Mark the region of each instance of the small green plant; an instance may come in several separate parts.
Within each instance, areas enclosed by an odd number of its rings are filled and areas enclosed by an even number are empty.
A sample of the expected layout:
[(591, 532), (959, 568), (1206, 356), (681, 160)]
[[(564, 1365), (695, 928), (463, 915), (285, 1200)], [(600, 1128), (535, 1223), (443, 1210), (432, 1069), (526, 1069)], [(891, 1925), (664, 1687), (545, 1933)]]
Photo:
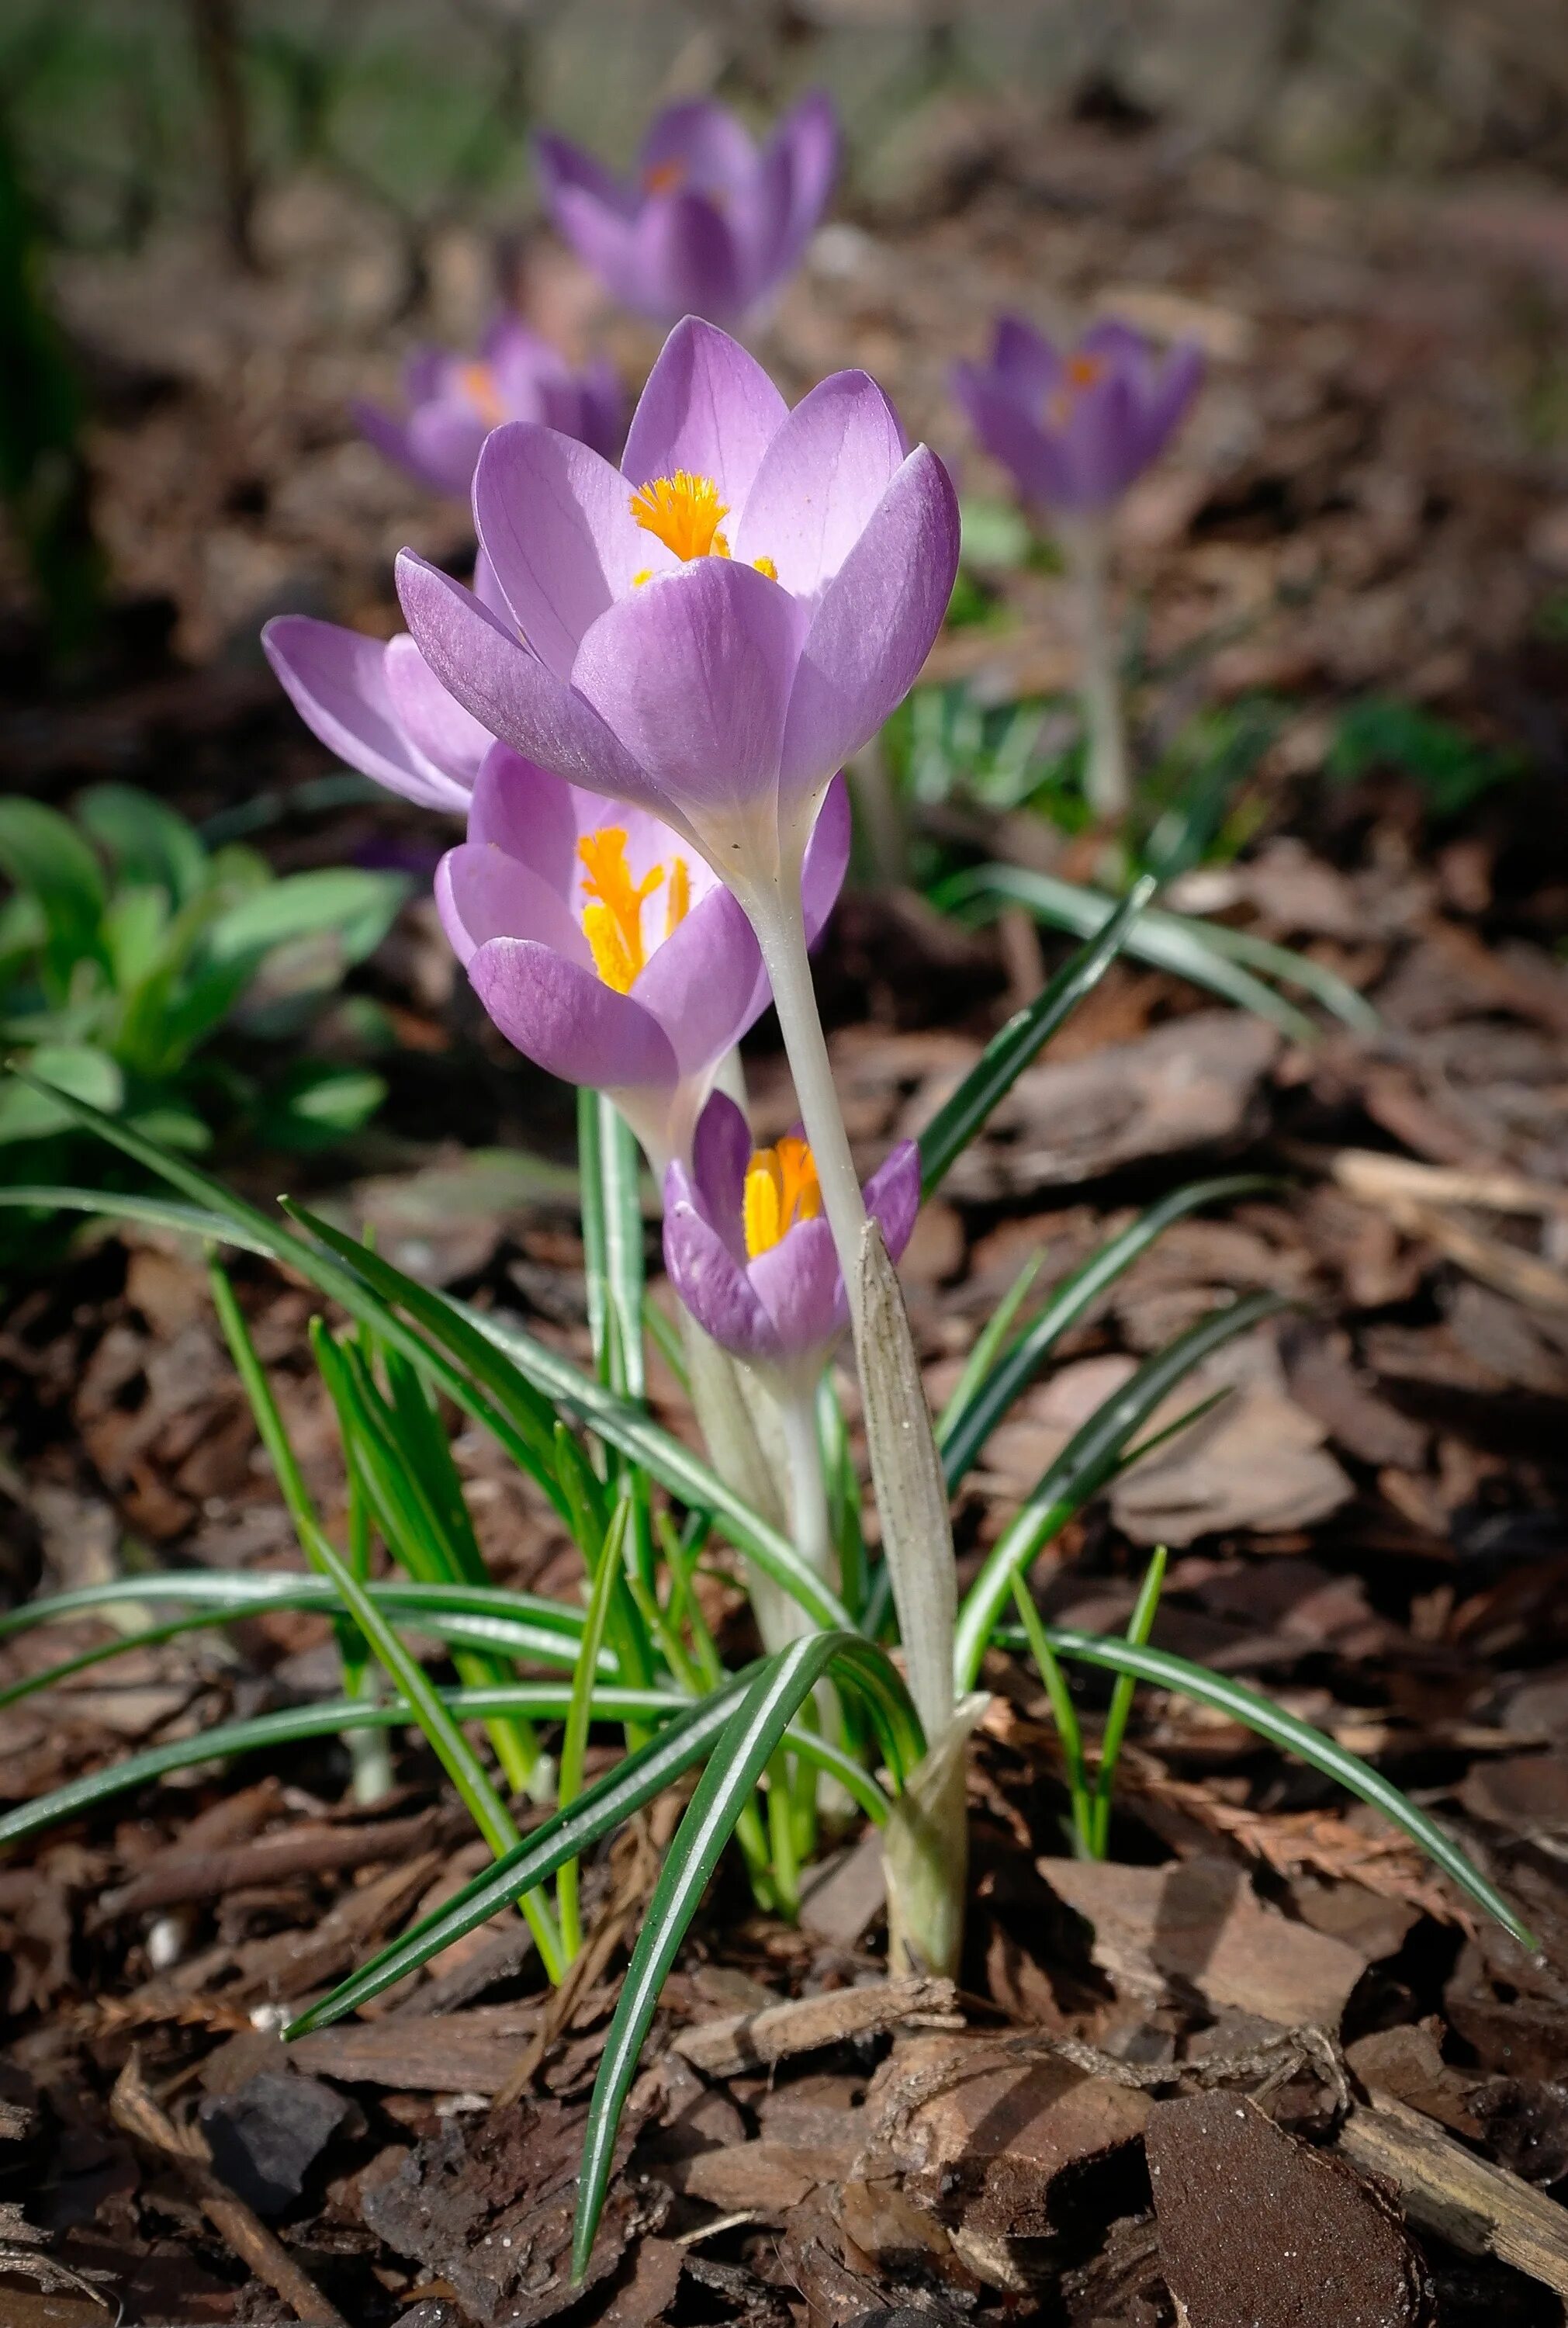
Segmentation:
[(0, 1047), (35, 1078), (0, 1088), (0, 1176), (10, 1181), (59, 1171), (81, 1147), (69, 1110), (50, 1087), (122, 1118), (168, 1149), (201, 1153), (224, 1134), (293, 1150), (318, 1148), (361, 1126), (385, 1095), (381, 1077), (361, 1063), (302, 1056), (298, 1047), (344, 972), (379, 944), (408, 887), (401, 875), (341, 867), (277, 877), (254, 850), (232, 844), (210, 851), (189, 823), (159, 801), (130, 787), (107, 784), (81, 794), (73, 819), (26, 798), (0, 801), (0, 868), (13, 886), (0, 906)]
[[(1, 1706), (127, 1650), (268, 1609), (315, 1609), (333, 1618), (343, 1668), (343, 1696), (164, 1741), (0, 1816), (0, 1847), (195, 1762), (337, 1736), (346, 1744), (361, 1793), (386, 1783), (373, 1742), (390, 1729), (417, 1727), (473, 1817), (493, 1863), (297, 2016), (290, 2035), (340, 2019), (508, 1905), (527, 1916), (546, 1977), (559, 1981), (583, 1942), (576, 1870), (625, 1820), (688, 1772), (699, 1772), (634, 1948), (587, 2114), (574, 2265), (585, 2272), (611, 2172), (617, 2126), (662, 1984), (721, 1856), (733, 1845), (760, 1907), (792, 1916), (827, 1800), (845, 1797), (886, 1830), (891, 1960), (956, 1971), (962, 1943), (965, 1822), (962, 1761), (990, 1648), (1031, 1647), (1057, 1704), (1079, 1850), (1106, 1851), (1116, 1764), (1137, 1680), (1215, 1704), (1383, 1809), (1474, 1899), (1523, 1938), (1519, 1919), (1441, 1828), (1377, 1772), (1253, 1693), (1148, 1645), (1163, 1565), (1155, 1559), (1125, 1638), (1101, 1639), (1042, 1625), (1028, 1590), (1039, 1554), (1124, 1469), (1215, 1403), (1199, 1398), (1171, 1424), (1155, 1420), (1206, 1356), (1283, 1306), (1264, 1291), (1211, 1311), (1141, 1363), (1051, 1461), (959, 1595), (953, 1560), (915, 1596), (888, 1549), (868, 1560), (859, 1487), (830, 1382), (821, 1382), (806, 1413), (836, 1560), (814, 1565), (803, 1544), (652, 1417), (643, 1393), (646, 1305), (634, 1141), (609, 1100), (584, 1094), (580, 1163), (594, 1369), (586, 1371), (524, 1329), (416, 1282), (369, 1246), (290, 1200), (270, 1216), (119, 1117), (62, 1093), (66, 1112), (172, 1188), (172, 1197), (59, 1190), (62, 1205), (174, 1225), (283, 1264), (333, 1308), (311, 1331), (313, 1355), (337, 1415), (347, 1491), (341, 1540), (332, 1541), (305, 1487), (226, 1273), (213, 1270), (213, 1296), (309, 1567), (296, 1575), (177, 1572), (113, 1578), (0, 1616), (0, 1641), (41, 1623), (135, 1604), (154, 1618), (0, 1691)], [(1026, 1315), (1038, 1270), (1020, 1277), (981, 1338), (934, 1436), (921, 1488), (945, 1511), (991, 1436), (1067, 1333), (1173, 1219), (1256, 1183), (1229, 1179), (1178, 1190), (1113, 1236)], [(487, 1582), (440, 1401), (490, 1434), (547, 1501), (583, 1560), (577, 1603), (503, 1590)], [(921, 1136), (918, 1184), (928, 1196), (1127, 940), (1149, 889), (1144, 881), (989, 1047)], [(695, 1582), (716, 1538), (733, 1547), (765, 1642), (764, 1588), (788, 1610), (784, 1637), (750, 1664), (727, 1664), (704, 1618)], [(1117, 1676), (1094, 1783), (1062, 1663), (1086, 1662)], [(625, 1752), (605, 1775), (587, 1779), (586, 1741), (594, 1723), (619, 1728)], [(456, 1682), (432, 1678), (405, 1637), (411, 1630), (446, 1645)], [(545, 1802), (557, 1806), (524, 1835), (510, 1799), (521, 1789)]]
[(1519, 754), (1482, 745), (1458, 726), (1417, 706), (1394, 698), (1369, 696), (1348, 707), (1341, 716), (1338, 731), (1325, 761), (1325, 772), (1333, 781), (1347, 784), (1380, 768), (1392, 768), (1408, 776), (1417, 785), (1432, 816), (1441, 820), (1459, 815), (1488, 792), (1521, 775), (1525, 765)]

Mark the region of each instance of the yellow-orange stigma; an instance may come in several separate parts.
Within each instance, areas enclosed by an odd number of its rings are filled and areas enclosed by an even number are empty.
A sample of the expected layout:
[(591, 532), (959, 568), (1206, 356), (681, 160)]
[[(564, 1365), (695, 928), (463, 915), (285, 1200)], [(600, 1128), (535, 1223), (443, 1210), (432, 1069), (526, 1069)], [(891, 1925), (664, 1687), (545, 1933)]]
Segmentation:
[(671, 476), (652, 480), (631, 497), (630, 509), (636, 525), (656, 537), (683, 562), (711, 554), (728, 558), (729, 554), (728, 540), (718, 530), (719, 521), (728, 512), (728, 505), (719, 502), (718, 486), (712, 479), (680, 470)]
[(493, 427), (502, 425), (506, 416), (500, 398), (492, 367), (484, 361), (473, 361), (461, 367), (458, 376), (462, 389), (487, 427)]
[(677, 191), (684, 182), (687, 174), (687, 165), (681, 158), (671, 157), (648, 166), (643, 173), (642, 183), (643, 193), (655, 196)]
[(1047, 426), (1058, 427), (1066, 425), (1079, 397), (1096, 384), (1104, 374), (1107, 361), (1100, 355), (1080, 352), (1070, 356), (1066, 362), (1059, 382), (1047, 399), (1046, 416)]
[[(635, 885), (626, 862), (627, 833), (624, 828), (608, 826), (578, 840), (578, 855), (584, 868), (582, 925), (599, 978), (615, 991), (627, 994), (647, 962), (642, 931), (642, 906), (666, 879), (666, 868), (655, 866)], [(690, 871), (684, 860), (677, 858), (671, 865), (663, 935), (669, 937), (690, 909)]]
[(747, 1255), (753, 1259), (773, 1249), (797, 1223), (822, 1216), (822, 1197), (814, 1159), (807, 1141), (796, 1135), (788, 1135), (775, 1147), (754, 1151), (745, 1174), (743, 1225)]

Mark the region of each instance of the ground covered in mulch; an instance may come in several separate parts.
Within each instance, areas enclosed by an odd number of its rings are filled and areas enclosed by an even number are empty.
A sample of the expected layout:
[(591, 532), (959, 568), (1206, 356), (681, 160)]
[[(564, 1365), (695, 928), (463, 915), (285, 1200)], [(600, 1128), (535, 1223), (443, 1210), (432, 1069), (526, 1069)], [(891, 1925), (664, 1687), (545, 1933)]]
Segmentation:
[[(1047, 1616), (1093, 1631), (1124, 1624), (1149, 1547), (1172, 1551), (1157, 1642), (1266, 1688), (1432, 1808), (1518, 1904), (1544, 1945), (1535, 1959), (1480, 1921), (1378, 1820), (1225, 1720), (1141, 1694), (1108, 1864), (1068, 1857), (1058, 1757), (1038, 1680), (999, 1656), (972, 1766), (972, 1920), (958, 1986), (885, 1981), (874, 1847), (848, 1834), (794, 1929), (757, 1919), (737, 1882), (715, 1888), (663, 1999), (586, 2294), (567, 2282), (572, 2174), (617, 1976), (669, 1827), (631, 1830), (587, 1878), (593, 1976), (555, 2004), (513, 1921), (485, 1928), (352, 2023), (283, 2051), (278, 2023), (484, 1862), (427, 1760), (406, 1747), (392, 1798), (356, 1807), (337, 1749), (188, 1776), (16, 1854), (0, 1869), (0, 2318), (26, 2326), (343, 2318), (361, 2324), (843, 2323), (906, 2305), (936, 2319), (1207, 2327), (1557, 2322), (1568, 2284), (1568, 1617), (1562, 1406), (1568, 1378), (1568, 978), (1554, 947), (1568, 891), (1562, 787), (1568, 662), (1552, 611), (1568, 557), (1568, 483), (1539, 446), (1560, 218), (1547, 197), (1471, 189), (1437, 201), (1310, 195), (1104, 126), (1033, 134), (955, 104), (890, 210), (833, 228), (779, 319), (775, 354), (794, 384), (854, 359), (888, 380), (912, 425), (959, 453), (940, 377), (1002, 299), (1088, 296), (1206, 339), (1214, 379), (1190, 433), (1128, 511), (1129, 581), (1147, 610), (1145, 737), (1157, 746), (1200, 705), (1268, 688), (1287, 713), (1252, 787), (1246, 850), (1197, 875), (1206, 908), (1336, 967), (1377, 1008), (1382, 1034), (1296, 1044), (1158, 972), (1120, 964), (1015, 1092), (924, 1216), (904, 1270), (935, 1403), (1025, 1256), (1045, 1248), (1041, 1291), (1137, 1206), (1209, 1169), (1259, 1171), (1271, 1184), (1174, 1225), (1120, 1283), (991, 1441), (955, 1516), (967, 1570), (1097, 1400), (1216, 1300), (1268, 1287), (1292, 1306), (1216, 1358), (1196, 1389), (1231, 1394), (1066, 1532), (1037, 1574)], [(414, 502), (343, 429), (343, 402), (378, 375), (408, 286), (370, 217), (297, 183), (259, 221), (268, 276), (230, 279), (192, 246), (66, 271), (65, 297), (101, 372), (100, 511), (128, 611), (88, 694), (40, 702), (15, 661), (0, 724), (22, 780), (55, 798), (105, 773), (150, 784), (199, 815), (276, 792), (278, 861), (434, 857), (429, 826), (395, 807), (291, 816), (286, 794), (324, 765), (242, 647), (259, 614), (290, 604), (389, 627), (385, 556), (405, 538), (456, 557), (462, 522)], [(7, 1422), (0, 1577), (12, 1597), (167, 1562), (268, 1569), (297, 1559), (192, 1253), (136, 1234), (92, 1240), (13, 1300), (0, 1341)], [(493, 1042), (415, 908), (367, 972), (401, 1032), (386, 1125), (333, 1199), (400, 1264), (587, 1351), (580, 1244), (559, 1178), (570, 1110)], [(900, 887), (860, 888), (840, 909), (822, 978), (850, 1131), (868, 1161), (928, 1114), (1038, 969), (1032, 931), (964, 932)], [(285, 1615), (137, 1654), (0, 1713), (0, 1793), (16, 1801), (145, 1742), (336, 1690), (326, 1625)], [(1422, 703), (1523, 768), (1453, 815), (1386, 765), (1335, 786), (1320, 774), (1340, 705), (1362, 689)], [(999, 699), (1066, 683), (1070, 643), (1049, 576), (1023, 568), (938, 656)], [(333, 1427), (304, 1353), (309, 1297), (250, 1263), (237, 1281), (315, 1491), (340, 1507)], [(569, 1593), (576, 1561), (540, 1500), (472, 1431), (455, 1447), (497, 1579)], [(520, 265), (547, 322), (585, 326), (584, 291), (541, 244)], [(768, 1028), (751, 1058), (759, 1131), (793, 1113)], [(454, 328), (481, 295), (459, 235), (429, 298)], [(1053, 856), (1046, 828), (1015, 816), (985, 837), (1002, 854)], [(6, 1653), (10, 1676), (63, 1648), (34, 1633)], [(283, 1169), (249, 1157), (235, 1172), (268, 1197)], [(738, 1656), (747, 1624), (738, 1594), (716, 1610)]]

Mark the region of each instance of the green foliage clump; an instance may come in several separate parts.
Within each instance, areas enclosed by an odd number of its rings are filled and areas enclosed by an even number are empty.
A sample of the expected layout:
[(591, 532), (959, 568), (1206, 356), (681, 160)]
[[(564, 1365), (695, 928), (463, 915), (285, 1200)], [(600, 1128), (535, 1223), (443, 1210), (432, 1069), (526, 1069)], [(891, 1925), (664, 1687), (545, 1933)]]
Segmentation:
[(31, 799), (0, 801), (0, 870), (12, 885), (0, 907), (0, 1048), (37, 1079), (0, 1087), (0, 1178), (57, 1172), (80, 1141), (69, 1110), (44, 1084), (125, 1119), (166, 1147), (190, 1154), (241, 1137), (295, 1151), (322, 1147), (362, 1125), (385, 1096), (382, 1078), (361, 1063), (304, 1056), (298, 1047), (349, 966), (365, 958), (382, 939), (408, 887), (402, 876), (347, 867), (276, 876), (257, 852), (233, 844), (210, 851), (191, 824), (157, 800), (127, 785), (104, 784), (82, 794), (72, 819)]
[(1392, 698), (1369, 696), (1346, 709), (1325, 762), (1325, 773), (1334, 781), (1348, 784), (1379, 769), (1392, 768), (1414, 781), (1433, 817), (1442, 820), (1460, 814), (1486, 793), (1522, 774), (1523, 763), (1519, 754), (1484, 746), (1457, 726), (1415, 705)]

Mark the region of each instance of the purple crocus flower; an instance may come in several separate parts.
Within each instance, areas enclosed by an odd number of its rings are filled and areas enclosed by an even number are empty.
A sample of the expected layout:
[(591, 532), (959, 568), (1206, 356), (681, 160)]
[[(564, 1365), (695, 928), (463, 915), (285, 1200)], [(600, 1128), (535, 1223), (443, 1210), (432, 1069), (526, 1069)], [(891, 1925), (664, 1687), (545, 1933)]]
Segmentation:
[[(742, 1112), (726, 1094), (714, 1093), (698, 1122), (690, 1169), (675, 1161), (665, 1173), (663, 1246), (666, 1269), (685, 1307), (710, 1338), (733, 1355), (764, 1370), (785, 1394), (810, 1387), (848, 1325), (847, 1298), (811, 1150), (797, 1133), (771, 1148), (754, 1151)], [(920, 1165), (915, 1142), (897, 1145), (865, 1187), (864, 1198), (894, 1260), (901, 1256), (912, 1232), (920, 1200)]]
[(387, 643), (313, 617), (280, 616), (265, 625), (262, 643), (273, 670), (304, 720), (322, 742), (350, 766), (418, 805), (465, 814), (481, 765), (494, 738), (441, 685), (406, 632)]
[(1183, 343), (1160, 361), (1145, 338), (1124, 324), (1111, 320), (1094, 326), (1071, 352), (1063, 352), (1022, 319), (1005, 315), (998, 322), (992, 355), (988, 364), (958, 363), (952, 375), (953, 390), (986, 451), (1011, 472), (1025, 502), (1065, 518), (1091, 519), (1103, 515), (1160, 453), (1187, 409), (1201, 378), (1202, 356), (1196, 344)]
[(926, 446), (906, 454), (896, 414), (877, 385), (859, 371), (831, 376), (789, 412), (766, 373), (736, 342), (690, 318), (671, 334), (637, 406), (620, 472), (583, 446), (543, 427), (516, 423), (488, 439), (475, 475), (474, 507), (483, 549), (513, 617), (509, 625), (440, 570), (407, 550), (399, 559), (399, 587), (408, 624), (432, 670), (475, 718), (521, 753), (582, 786), (642, 806), (691, 843), (740, 898), (754, 921), (799, 915), (799, 868), (819, 803), (842, 762), (873, 736), (915, 680), (943, 619), (958, 558), (958, 506), (944, 466)]
[(554, 347), (514, 317), (502, 315), (491, 325), (474, 361), (440, 348), (424, 347), (411, 356), (404, 373), (405, 414), (401, 417), (367, 401), (355, 402), (353, 415), (362, 433), (379, 450), (421, 483), (445, 495), (467, 500), (480, 449), (492, 428), (520, 419), (543, 423), (612, 458), (622, 442), (624, 395), (613, 368), (601, 359), (577, 371)]
[(838, 163), (838, 132), (831, 99), (817, 91), (787, 113), (761, 151), (732, 112), (710, 101), (682, 102), (662, 111), (647, 133), (632, 181), (620, 180), (590, 155), (557, 136), (538, 140), (536, 163), (546, 203), (559, 232), (616, 299), (630, 309), (666, 326), (690, 313), (726, 325), (755, 319), (796, 265), (827, 204)]
[[(485, 758), (474, 787), (466, 841), (442, 859), (435, 890), (445, 931), (488, 1014), (513, 1047), (562, 1080), (611, 1093), (658, 1169), (685, 1154), (719, 1063), (765, 1009), (770, 993), (756, 940), (739, 906), (699, 857), (644, 809), (610, 804), (497, 744)], [(803, 889), (808, 937), (818, 934), (837, 896), (848, 861), (850, 815), (842, 783), (831, 790), (806, 850)]]

